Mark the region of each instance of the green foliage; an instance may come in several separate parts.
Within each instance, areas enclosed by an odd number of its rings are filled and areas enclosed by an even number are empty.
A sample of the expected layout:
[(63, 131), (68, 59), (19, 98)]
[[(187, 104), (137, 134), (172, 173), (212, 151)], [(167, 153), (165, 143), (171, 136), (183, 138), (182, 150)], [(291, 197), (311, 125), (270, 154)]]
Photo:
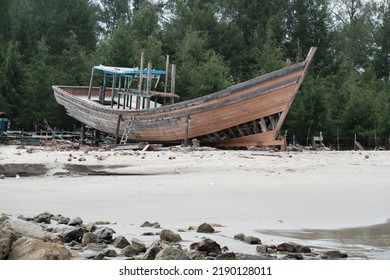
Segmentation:
[(1, 111), (4, 111), (11, 116), (18, 116), (21, 109), (19, 105), (23, 97), (23, 89), (22, 84), (25, 79), (25, 73), (22, 62), (22, 58), (18, 49), (18, 42), (12, 42), (7, 43), (3, 55), (2, 59), (0, 59), (1, 63), (0, 78), (0, 94), (2, 98), (0, 100)]
[(206, 39), (201, 36), (198, 32), (188, 32), (180, 45), (181, 47), (177, 53), (177, 61), (178, 65), (182, 65), (177, 75), (177, 90), (181, 95), (183, 99), (189, 99), (202, 96), (213, 92), (229, 85), (228, 80), (228, 70), (221, 57), (214, 52), (206, 49)]
[(13, 121), (26, 129), (38, 128), (46, 119), (52, 127), (71, 128), (75, 123), (54, 100), (51, 85), (58, 84), (87, 85), (91, 66), (98, 64), (135, 67), (139, 66), (140, 54), (144, 52), (144, 68), (150, 60), (155, 68), (165, 68), (165, 56), (170, 54), (170, 62), (177, 64), (176, 92), (184, 99), (194, 98), (220, 90), (230, 85), (274, 70), (284, 66), (287, 58), (294, 62), (303, 60), (310, 47), (315, 46), (319, 47), (309, 72), (293, 104), (282, 129), (304, 140), (321, 132), (327, 138), (339, 137), (352, 139), (356, 133), (362, 143), (373, 146), (374, 135), (388, 140), (390, 132), (390, 40), (390, 7), (388, 1), (306, 0), (261, 0), (256, 1), (204, 0), (170, 0), (166, 1), (134, 0), (97, 1), (83, 0), (54, 1), (49, 0), (0, 0), (0, 111), (5, 111)]

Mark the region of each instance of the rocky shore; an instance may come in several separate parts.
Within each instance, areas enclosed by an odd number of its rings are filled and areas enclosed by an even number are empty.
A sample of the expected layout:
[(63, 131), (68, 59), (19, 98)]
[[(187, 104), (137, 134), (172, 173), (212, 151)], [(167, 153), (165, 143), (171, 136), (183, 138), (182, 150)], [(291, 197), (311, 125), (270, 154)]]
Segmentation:
[[(247, 236), (243, 233), (238, 233), (231, 237), (235, 241), (250, 244), (256, 248), (256, 254), (251, 255), (239, 252), (233, 252), (224, 244), (218, 244), (213, 238), (217, 226), (204, 223), (196, 227), (191, 227), (187, 229), (173, 230), (164, 228), (157, 222), (151, 223), (147, 221), (140, 225), (144, 230), (137, 238), (128, 239), (114, 230), (109, 222), (101, 221), (86, 223), (79, 217), (71, 218), (45, 212), (33, 217), (13, 216), (5, 214), (0, 215), (0, 260), (135, 260), (277, 260), (286, 260), (290, 259), (299, 260), (346, 259), (348, 255), (339, 251), (314, 249), (294, 243), (264, 244), (257, 236)], [(201, 239), (184, 243), (180, 234), (186, 231), (196, 231)], [(148, 242), (143, 241), (144, 237), (148, 237)]]

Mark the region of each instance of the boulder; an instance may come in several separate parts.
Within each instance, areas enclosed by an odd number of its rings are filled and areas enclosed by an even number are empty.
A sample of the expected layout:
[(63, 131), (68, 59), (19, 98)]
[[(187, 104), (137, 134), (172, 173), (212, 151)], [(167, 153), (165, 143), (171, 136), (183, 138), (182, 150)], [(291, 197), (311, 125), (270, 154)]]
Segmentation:
[(213, 253), (217, 255), (221, 254), (222, 252), (220, 245), (216, 242), (215, 241), (208, 238), (206, 238), (200, 242), (194, 243), (190, 245), (190, 249), (195, 250), (201, 251), (207, 253), (205, 254), (209, 254)]
[(59, 225), (60, 224), (69, 224), (70, 220), (70, 218), (60, 215), (54, 215), (52, 218), (52, 219), (57, 221)]
[(348, 257), (348, 255), (344, 253), (339, 252), (341, 251), (334, 250), (333, 251), (329, 251), (325, 252), (323, 258), (331, 259), (335, 259), (346, 258)]
[(300, 253), (290, 253), (286, 255), (287, 260), (288, 259), (301, 260), (305, 259), (304, 258), (303, 255)]
[(146, 252), (146, 246), (140, 241), (136, 239), (133, 239), (130, 245), (129, 245), (124, 248), (123, 247), (122, 254), (123, 254), (127, 257), (131, 257), (139, 254), (142, 253)]
[(191, 260), (204, 260), (205, 258), (204, 254), (201, 252), (197, 250), (188, 250), (187, 249), (186, 254)]
[(118, 236), (114, 239), (112, 244), (117, 248), (123, 249), (124, 248), (129, 245), (130, 245), (130, 242), (123, 236)]
[(70, 222), (69, 220), (68, 225), (73, 226), (79, 226), (83, 224), (83, 220), (79, 217), (74, 217), (76, 218), (70, 219)]
[(161, 250), (156, 256), (155, 260), (190, 260), (190, 259), (181, 249), (174, 247), (170, 246)]
[(160, 245), (159, 242), (155, 242), (150, 246), (148, 247), (145, 253), (142, 258), (142, 260), (153, 260), (155, 259), (157, 254), (163, 249)]
[(81, 242), (85, 231), (83, 228), (79, 227), (63, 225), (60, 227), (58, 227), (54, 229), (54, 232), (59, 233), (62, 237), (64, 243), (68, 243), (74, 241)]
[(141, 226), (142, 227), (147, 227), (160, 228), (160, 224), (157, 222), (151, 223), (148, 221), (144, 222)]
[(216, 257), (215, 259), (218, 260), (237, 260), (237, 257), (235, 253), (233, 252), (226, 252), (228, 253), (223, 253), (223, 254)]
[(261, 240), (259, 238), (252, 236), (248, 236), (244, 238), (244, 242), (249, 244), (254, 245), (262, 244)]
[(106, 249), (102, 254), (107, 257), (114, 258), (118, 256), (116, 251), (112, 249)]
[(7, 259), (9, 254), (11, 250), (12, 241), (14, 241), (10, 238), (1, 238), (0, 241), (0, 260), (4, 260)]
[(202, 223), (204, 224), (199, 225), (197, 229), (197, 232), (202, 233), (214, 233), (215, 231), (215, 230), (211, 225), (207, 223)]
[(89, 224), (84, 225), (84, 229), (85, 228), (87, 232), (94, 232), (97, 228), (96, 224), (92, 223), (87, 223)]
[(262, 244), (257, 246), (256, 247), (256, 252), (260, 253), (261, 254), (267, 254), (268, 252), (268, 245)]
[(45, 213), (42, 213), (34, 217), (33, 220), (38, 223), (41, 223), (50, 224), (51, 220), (53, 216), (53, 214), (47, 212), (43, 212)]
[(239, 233), (239, 234), (234, 235), (234, 239), (242, 241), (244, 241), (246, 237), (243, 233)]
[(139, 253), (143, 253), (146, 252), (146, 248), (147, 249), (144, 243), (141, 241), (135, 238), (134, 237), (131, 241), (131, 245), (139, 251)]
[(61, 242), (60, 237), (56, 234), (45, 231), (40, 225), (29, 222), (16, 218), (11, 217), (7, 219), (0, 224), (0, 232), (4, 234), (10, 234), (17, 237), (21, 237), (24, 236), (45, 241), (57, 242)]
[(104, 243), (90, 243), (85, 246), (85, 250), (91, 250), (96, 252), (100, 252), (106, 249), (107, 249), (108, 245)]
[(99, 243), (100, 241), (100, 239), (94, 234), (89, 232), (85, 232), (82, 237), (81, 239), (81, 243), (82, 245), (86, 245), (92, 243)]
[(71, 259), (72, 255), (70, 251), (62, 245), (54, 243), (47, 242), (37, 239), (26, 237), (22, 237), (13, 243), (8, 259), (11, 260), (67, 260)]
[(111, 243), (113, 239), (113, 234), (114, 236), (115, 232), (113, 229), (107, 227), (103, 227), (98, 229), (93, 232), (97, 237), (105, 242)]
[(276, 246), (276, 250), (279, 251), (293, 253), (297, 251), (295, 246), (293, 244), (289, 243), (284, 243), (280, 244)]
[(160, 240), (165, 241), (172, 243), (178, 242), (182, 241), (182, 239), (180, 235), (168, 229), (163, 229), (160, 233)]

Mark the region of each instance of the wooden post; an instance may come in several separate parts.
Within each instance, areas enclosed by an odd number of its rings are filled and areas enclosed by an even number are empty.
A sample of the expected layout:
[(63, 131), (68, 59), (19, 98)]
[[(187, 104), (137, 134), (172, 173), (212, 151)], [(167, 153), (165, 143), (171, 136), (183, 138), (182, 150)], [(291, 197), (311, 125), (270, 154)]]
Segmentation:
[(118, 144), (119, 142), (118, 143), (119, 135), (120, 124), (122, 117), (121, 113), (120, 115), (119, 113), (118, 118), (116, 130), (115, 140), (115, 144)]
[(188, 146), (189, 129), (189, 119), (190, 119), (189, 115), (186, 116), (185, 129), (184, 142), (184, 146)]
[[(144, 54), (142, 51), (141, 56), (140, 68), (139, 70), (140, 72), (139, 77), (138, 94), (140, 95), (142, 90), (143, 71), (143, 66)], [(141, 96), (137, 96), (136, 101), (136, 109), (140, 109), (140, 97)]]
[(100, 135), (100, 131), (99, 130), (95, 130), (95, 140), (94, 138), (95, 142), (94, 145), (97, 146), (98, 146)]
[(88, 95), (88, 99), (91, 99), (92, 90), (92, 86), (93, 80), (95, 70), (96, 69), (92, 68), (91, 73), (90, 82)]
[(111, 108), (113, 108), (113, 104), (115, 96), (115, 92), (116, 80), (116, 74), (114, 74), (113, 77), (112, 85), (111, 104)]
[[(175, 83), (176, 69), (176, 65), (174, 64), (172, 64), (171, 83), (171, 93), (174, 94), (175, 94)], [(174, 99), (172, 96), (170, 99), (170, 104), (173, 104), (174, 103)]]
[(86, 135), (85, 124), (83, 123), (81, 123), (80, 130), (80, 139), (82, 144), (85, 144)]
[(151, 86), (151, 75), (152, 69), (152, 65), (149, 61), (148, 65), (147, 80), (147, 91), (146, 96), (147, 94), (146, 108), (150, 109), (150, 102)]
[(168, 87), (168, 83), (169, 67), (169, 55), (167, 55), (166, 61), (165, 80), (164, 93), (167, 93)]

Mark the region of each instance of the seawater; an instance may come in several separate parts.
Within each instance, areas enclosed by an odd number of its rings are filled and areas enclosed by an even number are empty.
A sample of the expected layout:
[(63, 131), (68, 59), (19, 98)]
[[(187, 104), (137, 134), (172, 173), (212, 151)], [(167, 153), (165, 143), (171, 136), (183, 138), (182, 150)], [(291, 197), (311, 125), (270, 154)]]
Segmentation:
[(321, 249), (338, 250), (347, 253), (350, 259), (390, 260), (390, 220), (387, 223), (362, 227), (335, 229), (330, 230), (316, 229), (294, 230), (259, 230), (258, 232), (272, 236), (292, 239), (292, 241)]

